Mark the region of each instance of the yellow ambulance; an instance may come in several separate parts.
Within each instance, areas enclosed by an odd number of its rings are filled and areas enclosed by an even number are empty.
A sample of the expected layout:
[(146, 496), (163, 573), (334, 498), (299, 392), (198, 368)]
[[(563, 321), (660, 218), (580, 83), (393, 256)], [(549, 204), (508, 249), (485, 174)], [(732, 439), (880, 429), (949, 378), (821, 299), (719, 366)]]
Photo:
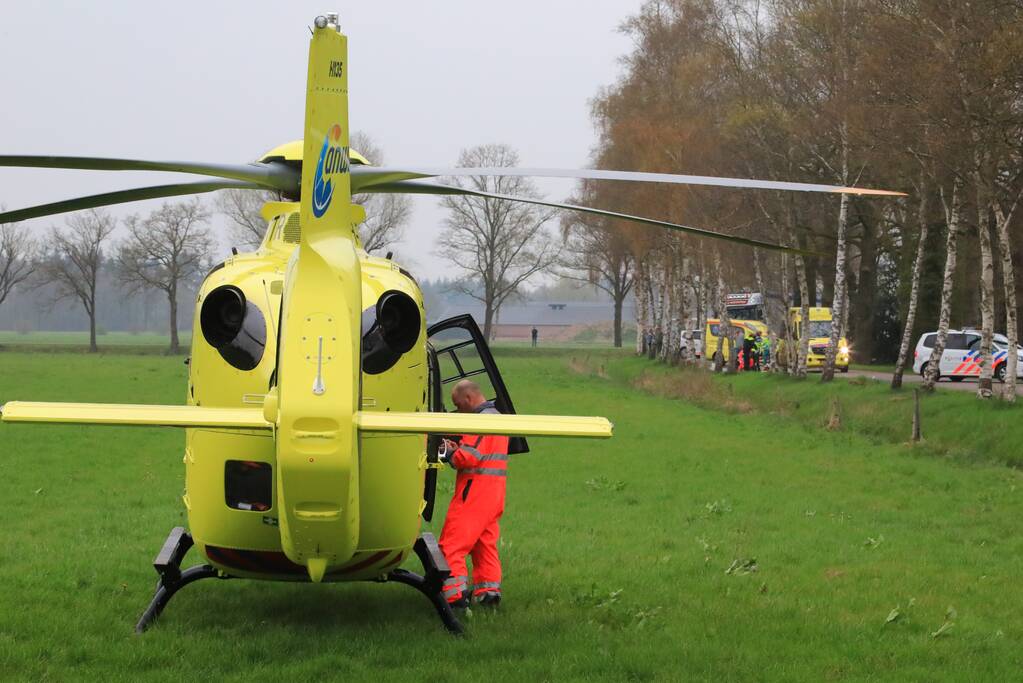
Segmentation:
[[(731, 333), (721, 338), (721, 321), (717, 319), (708, 319), (705, 327), (703, 348), (704, 356), (712, 362), (716, 362), (716, 354), (722, 352), (725, 359), (729, 358), (731, 347), (729, 338), (741, 340), (745, 336), (747, 332), (760, 333), (765, 339), (768, 335), (768, 329), (766, 324), (758, 320), (731, 320)], [(741, 350), (741, 341), (739, 349)]]
[[(807, 357), (807, 369), (819, 369), (823, 367), (833, 325), (833, 315), (831, 309), (827, 307), (810, 307), (808, 311), (809, 327), (809, 341)], [(835, 368), (841, 372), (849, 372), (850, 352), (848, 341), (842, 336), (839, 340)], [(798, 345), (802, 329), (802, 316), (800, 307), (791, 307), (789, 313), (790, 330), (793, 336), (791, 343)], [(783, 365), (786, 361), (786, 356), (784, 348), (785, 341), (779, 344), (777, 358)]]

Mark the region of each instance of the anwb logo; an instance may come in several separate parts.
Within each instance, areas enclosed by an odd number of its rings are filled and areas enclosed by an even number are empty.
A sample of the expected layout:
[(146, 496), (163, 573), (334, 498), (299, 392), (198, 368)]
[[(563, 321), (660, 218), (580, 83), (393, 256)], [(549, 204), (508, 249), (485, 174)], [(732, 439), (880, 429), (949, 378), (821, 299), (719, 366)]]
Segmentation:
[(315, 217), (319, 218), (323, 216), (329, 208), (334, 192), (334, 185), (330, 177), (336, 174), (349, 173), (349, 151), (348, 147), (337, 144), (341, 137), (341, 127), (335, 123), (325, 137), (317, 162), (313, 184), (312, 210)]

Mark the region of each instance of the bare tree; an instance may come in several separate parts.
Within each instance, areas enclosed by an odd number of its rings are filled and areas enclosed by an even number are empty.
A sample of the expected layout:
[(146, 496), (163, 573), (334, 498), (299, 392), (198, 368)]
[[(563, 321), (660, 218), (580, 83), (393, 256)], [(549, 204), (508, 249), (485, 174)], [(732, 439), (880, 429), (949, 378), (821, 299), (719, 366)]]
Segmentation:
[(130, 289), (154, 288), (165, 292), (169, 305), (170, 353), (177, 353), (180, 349), (177, 327), (178, 291), (181, 284), (196, 278), (208, 269), (210, 254), (215, 246), (215, 240), (208, 225), (209, 215), (199, 198), (183, 202), (167, 203), (144, 219), (134, 214), (125, 220), (128, 235), (118, 248), (117, 259), (120, 280)]
[(55, 228), (51, 231), (49, 242), (51, 249), (40, 265), (39, 274), (40, 281), (54, 285), (53, 303), (66, 299), (77, 299), (82, 305), (90, 321), (90, 352), (97, 352), (96, 333), (97, 276), (104, 263), (103, 244), (116, 227), (116, 219), (102, 210), (95, 209), (71, 215), (66, 221), (66, 226), (63, 230)]
[[(458, 290), (482, 302), (484, 306), (484, 335), (490, 339), (495, 311), (532, 276), (551, 267), (558, 257), (558, 248), (544, 227), (558, 212), (518, 202), (462, 195), (443, 197), (442, 204), (450, 213), (438, 242), (439, 253), (467, 275), (466, 279), (456, 286)], [(450, 183), (478, 191), (537, 198), (539, 194), (531, 182), (521, 177), (472, 176), (452, 179)], [(480, 145), (462, 152), (456, 165), (464, 167), (511, 167), (518, 163), (517, 153), (508, 145)]]
[[(366, 221), (359, 227), (359, 234), (363, 249), (370, 253), (381, 252), (403, 239), (405, 228), (411, 216), (411, 199), (407, 194), (377, 193), (375, 194), (357, 194), (353, 196), (353, 202), (363, 206), (366, 211)], [(351, 137), (351, 147), (359, 152), (375, 165), (384, 165), (383, 153), (368, 134), (356, 131)]]
[(236, 189), (222, 191), (216, 194), (216, 210), (230, 219), (231, 223), (229, 229), (229, 236), (233, 244), (243, 249), (256, 249), (261, 244), (267, 229), (267, 221), (261, 216), (261, 209), (266, 202), (278, 200), (279, 196), (275, 193), (251, 190)]
[(633, 262), (629, 247), (621, 231), (608, 227), (604, 219), (586, 220), (573, 215), (563, 220), (564, 247), (558, 262), (560, 275), (567, 278), (588, 283), (602, 290), (612, 297), (613, 304), (613, 334), (614, 346), (619, 349), (622, 345), (622, 315), (623, 303), (632, 289), (634, 281)]
[[(38, 248), (37, 243), (26, 228), (19, 223), (0, 223), (0, 304), (1, 306), (13, 289), (26, 280), (32, 274)], [(0, 212), (4, 207), (0, 206)]]

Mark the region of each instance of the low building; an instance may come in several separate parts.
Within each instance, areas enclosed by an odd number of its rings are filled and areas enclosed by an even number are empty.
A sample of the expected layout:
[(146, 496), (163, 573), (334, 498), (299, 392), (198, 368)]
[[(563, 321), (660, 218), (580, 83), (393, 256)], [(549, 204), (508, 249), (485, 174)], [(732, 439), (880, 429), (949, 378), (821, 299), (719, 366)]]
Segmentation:
[[(492, 337), (499, 341), (530, 341), (533, 327), (538, 330), (539, 341), (571, 341), (591, 327), (610, 329), (613, 322), (613, 304), (609, 302), (562, 302), (532, 301), (527, 303), (506, 304), (501, 308), (493, 326)], [(450, 309), (431, 315), (431, 322), (462, 313), (470, 313), (482, 329), (484, 317), (483, 306), (478, 301), (459, 310)], [(629, 301), (623, 305), (623, 324), (635, 324), (634, 304)]]

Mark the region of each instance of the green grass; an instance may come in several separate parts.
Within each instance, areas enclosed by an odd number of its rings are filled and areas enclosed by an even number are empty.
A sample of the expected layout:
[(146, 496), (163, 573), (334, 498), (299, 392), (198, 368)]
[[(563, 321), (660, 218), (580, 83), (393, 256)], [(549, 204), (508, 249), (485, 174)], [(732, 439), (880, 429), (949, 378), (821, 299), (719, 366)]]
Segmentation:
[[(616, 422), (616, 437), (607, 443), (532, 439), (533, 452), (513, 461), (502, 538), (506, 604), (500, 614), (473, 614), (467, 639), (445, 635), (424, 599), (405, 587), (384, 585), (295, 585), (241, 581), (197, 583), (176, 596), (158, 626), (140, 638), (130, 632), (150, 595), (155, 577), (149, 564), (170, 527), (183, 523), (181, 434), (171, 430), (10, 425), (0, 427), (0, 493), (4, 501), (4, 543), (0, 545), (0, 680), (392, 680), (885, 680), (1014, 680), (1023, 664), (1023, 592), (1018, 587), (1023, 549), (1018, 529), (1023, 510), (1023, 476), (1011, 468), (942, 457), (927, 444), (913, 449), (851, 426), (852, 415), (833, 433), (812, 424), (809, 407), (782, 414), (743, 412), (734, 403), (711, 408), (649, 394), (658, 386), (641, 376), (657, 366), (620, 354), (581, 361), (578, 352), (515, 350), (498, 352), (519, 411), (606, 415)], [(12, 399), (180, 402), (186, 369), (173, 357), (0, 354), (0, 401)], [(811, 384), (737, 377), (732, 392), (773, 392), (803, 402), (820, 398)], [(953, 607), (952, 627), (934, 638)], [(872, 388), (851, 386), (873, 401)]]
[[(850, 365), (851, 369), (865, 372), (886, 373), (890, 374), (895, 372), (895, 363), (890, 363), (868, 364), (862, 363), (852, 363)], [(907, 368), (907, 372), (911, 373), (913, 368)], [(908, 364), (912, 366), (912, 362)]]
[[(590, 351), (571, 354), (570, 359), (579, 372), (606, 375), (615, 382), (666, 397), (681, 398), (705, 407), (741, 415), (756, 413), (766, 414), (817, 433), (830, 422), (837, 411), (837, 431), (861, 436), (873, 445), (905, 445), (911, 437), (913, 406), (913, 384), (893, 393), (887, 382), (861, 378), (837, 379), (830, 383), (822, 383), (819, 374), (810, 374), (804, 381), (779, 374), (742, 373), (730, 375), (714, 375), (701, 369), (682, 369), (647, 360), (622, 351)], [(932, 395), (921, 392), (921, 423), (925, 443), (913, 447), (920, 452), (971, 462), (988, 462), (1023, 468), (1023, 404), (1009, 405), (997, 400), (981, 402), (971, 393), (937, 389)]]
[[(87, 345), (89, 341), (89, 333), (80, 331), (68, 332), (49, 331), (31, 332), (25, 334), (13, 331), (0, 331), (0, 345)], [(151, 333), (108, 332), (97, 335), (97, 345), (102, 346), (123, 346), (168, 345), (170, 338), (169, 334)], [(178, 332), (181, 344), (189, 344), (191, 336), (191, 330)]]

